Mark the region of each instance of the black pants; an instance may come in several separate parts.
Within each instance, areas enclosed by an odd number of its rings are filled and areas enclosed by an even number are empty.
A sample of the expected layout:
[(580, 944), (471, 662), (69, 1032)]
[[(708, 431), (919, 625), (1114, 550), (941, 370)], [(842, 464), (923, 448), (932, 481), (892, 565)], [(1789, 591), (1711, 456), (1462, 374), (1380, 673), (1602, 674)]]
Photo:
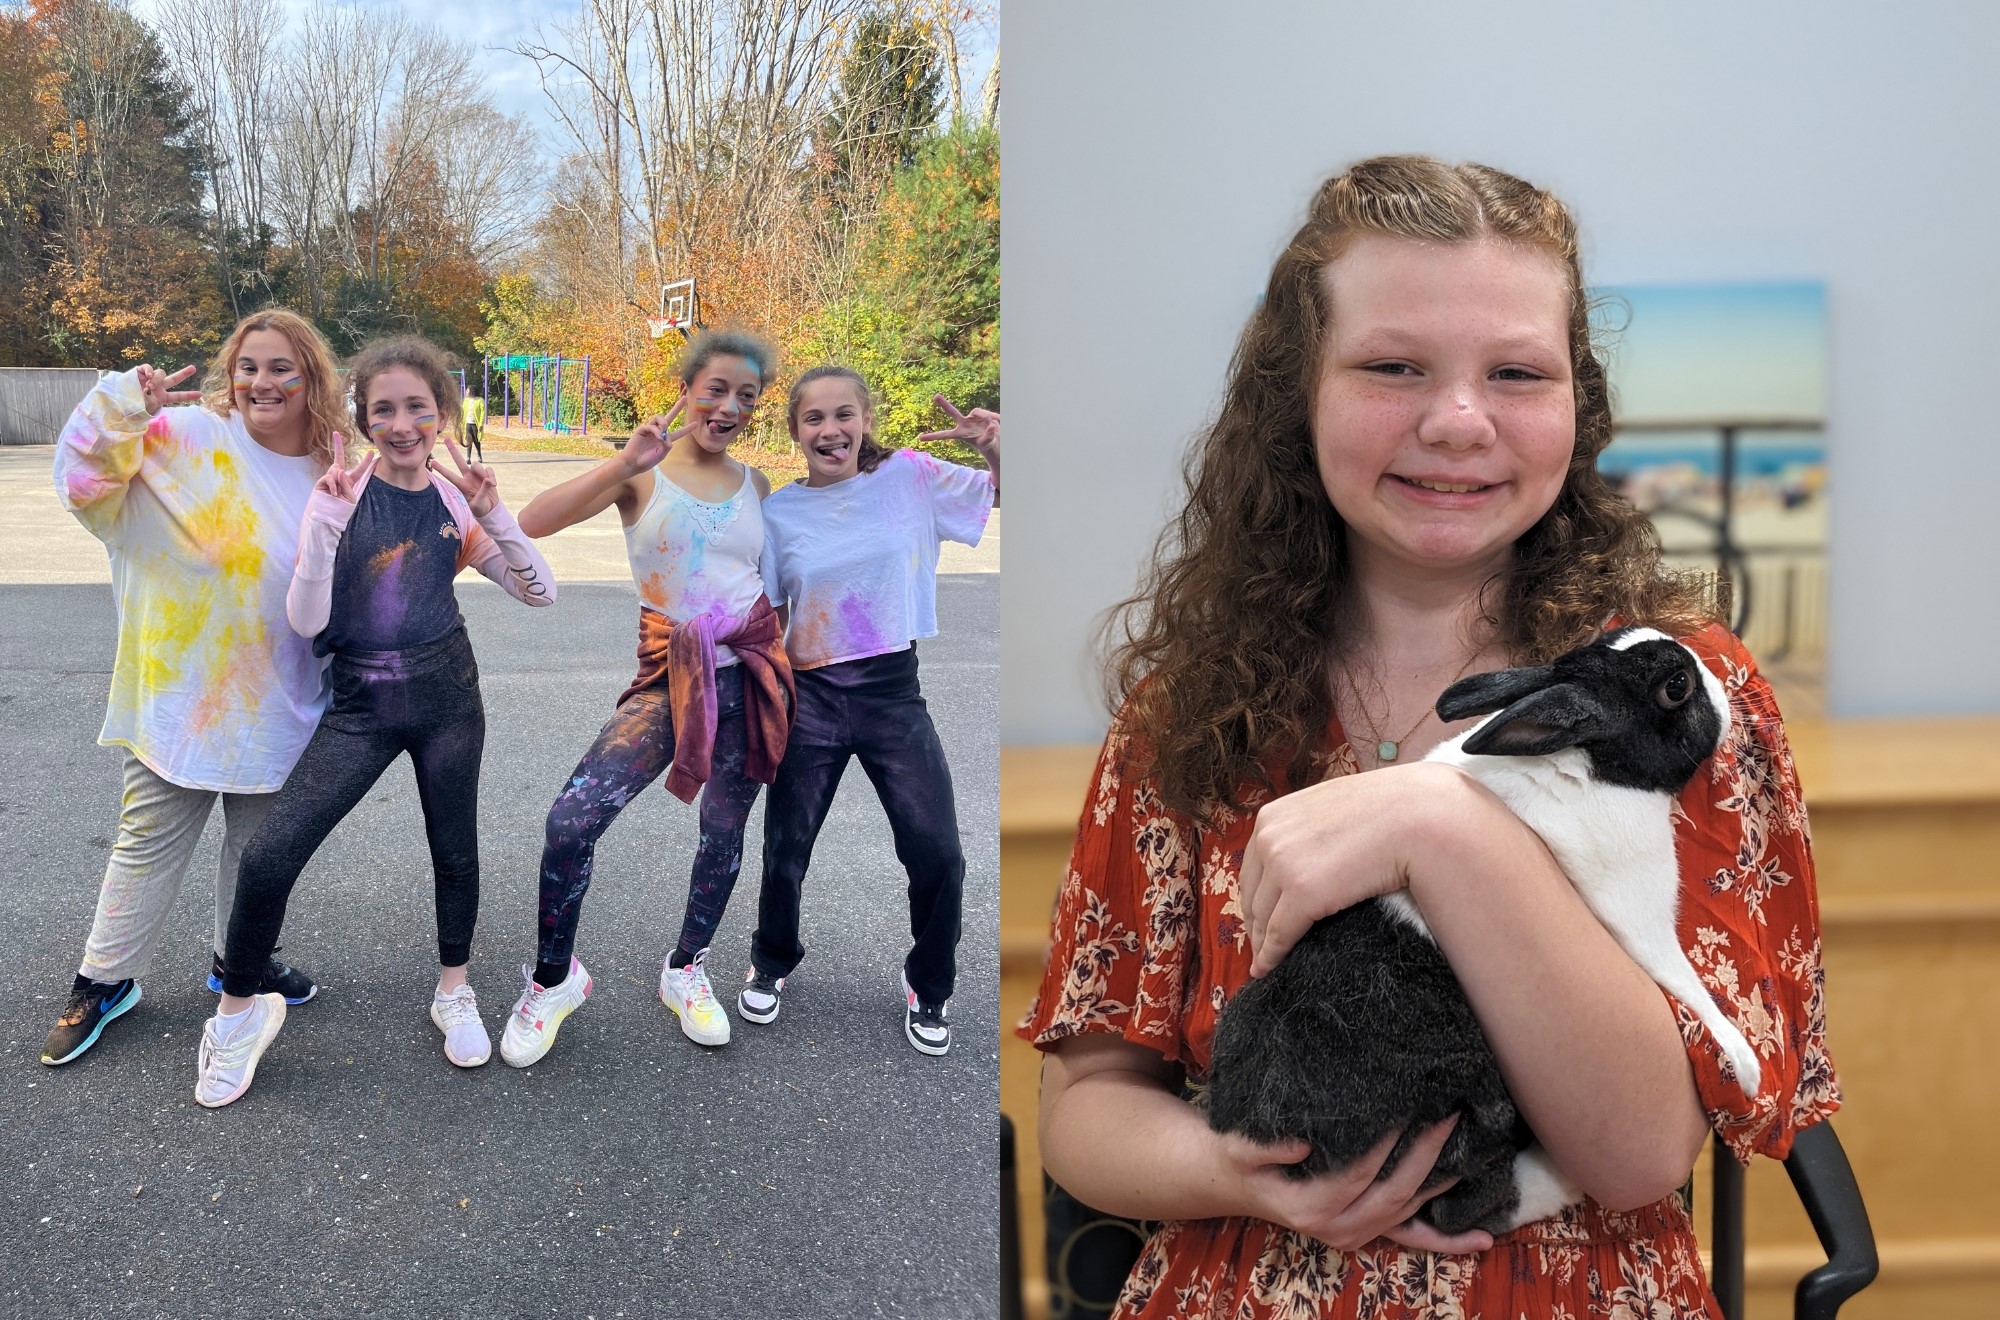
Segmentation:
[(758, 928), (753, 939), (752, 962), (759, 971), (774, 978), (788, 975), (805, 956), (799, 932), (802, 885), (814, 846), (850, 756), (858, 757), (888, 816), (898, 857), (907, 871), (912, 947), (904, 963), (909, 984), (926, 1003), (948, 1000), (955, 984), (955, 948), (960, 936), (964, 868), (949, 768), (919, 688), (917, 657), (913, 649), (798, 672), (797, 707), (784, 760), (767, 799)]
[(403, 751), (411, 754), (433, 866), (440, 964), (453, 967), (467, 963), (478, 904), (477, 792), (484, 737), (484, 713), (471, 645), (462, 627), (440, 641), (399, 652), (337, 654), (332, 665), (333, 702), (259, 829), (243, 853), (225, 953), (224, 990), (234, 996), (254, 993), (275, 946), (291, 890), (313, 853)]
[(483, 461), (483, 452), (481, 442), (482, 424), (467, 423), (464, 427), (467, 450), (474, 459)]

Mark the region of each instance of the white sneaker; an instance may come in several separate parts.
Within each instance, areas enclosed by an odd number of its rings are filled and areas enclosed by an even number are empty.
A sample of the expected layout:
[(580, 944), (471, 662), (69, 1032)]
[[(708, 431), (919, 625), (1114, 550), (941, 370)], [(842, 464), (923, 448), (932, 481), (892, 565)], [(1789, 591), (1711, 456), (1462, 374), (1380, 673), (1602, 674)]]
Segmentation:
[(683, 1033), (690, 1039), (702, 1045), (717, 1046), (727, 1044), (730, 1038), (730, 1028), (727, 1014), (715, 999), (704, 966), (708, 950), (704, 948), (684, 967), (676, 969), (668, 963), (663, 965), (660, 981), (661, 1001), (678, 1015)]
[(552, 1046), (562, 1021), (585, 1001), (593, 987), (590, 977), (580, 961), (572, 957), (567, 978), (557, 986), (545, 988), (534, 982), (532, 968), (523, 965), (524, 991), (515, 1004), (503, 1034), (500, 1051), (504, 1062), (518, 1068), (529, 1067), (545, 1056)]
[(239, 1099), (249, 1088), (259, 1059), (276, 1035), (287, 1013), (283, 994), (275, 992), (255, 995), (245, 1017), (225, 1034), (216, 1017), (205, 1022), (198, 1054), (198, 1078), (194, 1097), (203, 1107), (218, 1108)]
[(476, 1067), (489, 1060), (491, 1052), (491, 1043), (479, 1013), (474, 993), (468, 982), (450, 994), (435, 992), (430, 1008), (431, 1021), (445, 1034), (444, 1054), (451, 1063), (462, 1068)]

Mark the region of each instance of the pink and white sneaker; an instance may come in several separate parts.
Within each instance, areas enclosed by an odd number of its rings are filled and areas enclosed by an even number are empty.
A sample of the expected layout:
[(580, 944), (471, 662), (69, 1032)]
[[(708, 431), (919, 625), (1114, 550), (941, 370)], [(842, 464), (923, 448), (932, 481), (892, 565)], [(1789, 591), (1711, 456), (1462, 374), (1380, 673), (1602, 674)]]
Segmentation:
[(541, 1060), (551, 1049), (562, 1021), (580, 1006), (593, 990), (592, 982), (581, 962), (573, 957), (565, 981), (551, 987), (544, 987), (534, 982), (532, 968), (523, 965), (524, 991), (515, 1004), (501, 1041), (501, 1057), (510, 1066), (526, 1068)]

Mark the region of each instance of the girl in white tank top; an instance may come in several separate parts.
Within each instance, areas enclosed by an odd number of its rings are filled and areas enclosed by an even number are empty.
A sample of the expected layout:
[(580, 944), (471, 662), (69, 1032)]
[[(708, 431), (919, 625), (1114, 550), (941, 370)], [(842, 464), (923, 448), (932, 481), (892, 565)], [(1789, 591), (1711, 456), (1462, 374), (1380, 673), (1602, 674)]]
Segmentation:
[(690, 1039), (712, 1047), (729, 1041), (729, 1017), (716, 1001), (705, 971), (705, 955), (739, 873), (745, 823), (760, 786), (775, 777), (789, 722), (794, 687), (777, 617), (764, 597), (759, 566), (765, 536), (760, 502), (771, 490), (765, 475), (727, 456), (730, 444), (746, 430), (774, 367), (771, 348), (748, 335), (712, 333), (693, 342), (681, 373), (685, 392), (672, 413), (639, 426), (620, 455), (538, 497), (521, 512), (521, 526), (539, 537), (618, 506), (640, 605), (640, 671), (549, 811), (541, 874), (537, 960), (500, 1042), (502, 1058), (518, 1068), (532, 1065), (552, 1047), (559, 1024), (591, 993), (591, 978), (573, 952), (582, 900), (590, 885), (595, 844), (626, 804), (665, 771), (668, 790), (687, 801), (700, 792), (700, 834), (680, 936), (661, 969), (660, 994)]

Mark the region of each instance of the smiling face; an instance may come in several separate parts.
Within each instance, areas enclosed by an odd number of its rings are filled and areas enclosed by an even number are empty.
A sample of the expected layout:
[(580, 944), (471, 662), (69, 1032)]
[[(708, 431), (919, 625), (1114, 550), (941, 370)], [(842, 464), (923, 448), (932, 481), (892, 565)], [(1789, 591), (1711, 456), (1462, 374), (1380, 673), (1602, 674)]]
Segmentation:
[(366, 384), (367, 397), (361, 420), (380, 455), (378, 471), (398, 485), (414, 489), (427, 480), (426, 465), (437, 440), (440, 412), (433, 390), (420, 374), (404, 366), (387, 366), (372, 376)]
[(289, 434), (303, 427), (308, 415), (306, 379), (302, 362), (288, 337), (275, 329), (256, 329), (245, 335), (230, 366), (233, 402), (252, 435), (269, 438)]
[(1331, 308), (1311, 416), (1318, 468), (1328, 496), (1349, 530), (1348, 545), (1357, 573), (1485, 574), (1506, 567), (1514, 541), (1539, 520), (1559, 494), (1575, 440), (1575, 408), (1568, 331), (1570, 293), (1564, 269), (1554, 257), (1536, 248), (1497, 241), (1437, 243), (1370, 234), (1359, 238), (1323, 272)]
[(710, 454), (720, 454), (747, 429), (763, 390), (762, 377), (756, 365), (746, 358), (730, 354), (717, 354), (706, 361), (695, 371), (688, 385), (691, 409), (704, 423), (690, 436), (702, 450)]
[(800, 391), (791, 426), (792, 437), (802, 450), (809, 470), (806, 484), (810, 487), (824, 487), (852, 477), (859, 469), (863, 437), (872, 433), (873, 415), (853, 380), (838, 375), (808, 381)]

